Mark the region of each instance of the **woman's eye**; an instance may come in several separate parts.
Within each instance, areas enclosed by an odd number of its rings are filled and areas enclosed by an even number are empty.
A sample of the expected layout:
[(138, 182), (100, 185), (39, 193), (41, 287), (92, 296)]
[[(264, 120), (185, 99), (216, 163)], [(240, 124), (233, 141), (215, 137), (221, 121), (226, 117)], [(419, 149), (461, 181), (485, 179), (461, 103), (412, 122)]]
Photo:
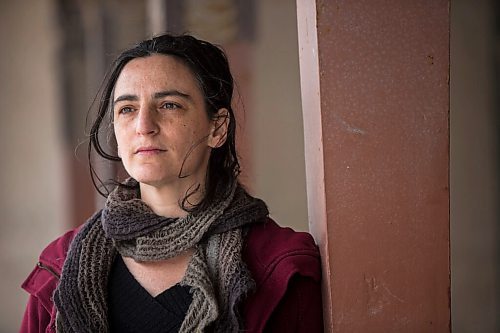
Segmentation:
[(124, 107), (120, 109), (119, 112), (121, 114), (126, 114), (134, 111), (133, 110), (131, 107)]
[(177, 104), (172, 102), (165, 102), (167, 103), (162, 104), (161, 108), (164, 109), (169, 109), (173, 110), (176, 109), (181, 108), (180, 105)]

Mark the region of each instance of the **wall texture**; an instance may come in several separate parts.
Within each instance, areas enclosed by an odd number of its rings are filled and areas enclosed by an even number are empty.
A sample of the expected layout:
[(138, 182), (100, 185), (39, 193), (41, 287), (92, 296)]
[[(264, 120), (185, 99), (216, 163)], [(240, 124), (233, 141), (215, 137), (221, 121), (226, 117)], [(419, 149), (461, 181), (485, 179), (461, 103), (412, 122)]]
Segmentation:
[[(408, 2), (394, 0), (318, 1), (299, 1), (299, 31), (302, 86), (311, 87), (309, 77), (315, 72), (319, 88), (315, 91), (304, 89), (303, 101), (309, 210), (318, 216), (317, 209), (324, 209), (324, 219), (314, 219), (310, 221), (322, 252), (326, 301), (331, 295), (331, 312), (325, 312), (325, 326), (329, 332), (446, 332), (450, 330), (449, 203), (449, 0)], [(319, 101), (318, 109), (311, 108), (315, 99)], [(317, 36), (317, 43), (308, 43), (312, 36)], [(313, 54), (318, 60), (309, 63)], [(307, 10), (315, 3), (315, 10)]]

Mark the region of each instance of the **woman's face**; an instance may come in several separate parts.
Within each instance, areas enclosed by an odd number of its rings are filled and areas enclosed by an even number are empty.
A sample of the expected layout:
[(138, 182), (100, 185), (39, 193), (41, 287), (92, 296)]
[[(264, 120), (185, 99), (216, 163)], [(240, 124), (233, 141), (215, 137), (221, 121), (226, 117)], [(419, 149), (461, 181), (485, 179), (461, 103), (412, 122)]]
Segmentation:
[(187, 184), (204, 183), (211, 148), (218, 144), (214, 135), (214, 121), (210, 120), (206, 112), (204, 98), (196, 80), (190, 69), (180, 60), (171, 56), (153, 55), (132, 60), (124, 67), (116, 82), (113, 99), (114, 129), (118, 146), (118, 152), (129, 175), (141, 183), (157, 187), (168, 186), (180, 186)]

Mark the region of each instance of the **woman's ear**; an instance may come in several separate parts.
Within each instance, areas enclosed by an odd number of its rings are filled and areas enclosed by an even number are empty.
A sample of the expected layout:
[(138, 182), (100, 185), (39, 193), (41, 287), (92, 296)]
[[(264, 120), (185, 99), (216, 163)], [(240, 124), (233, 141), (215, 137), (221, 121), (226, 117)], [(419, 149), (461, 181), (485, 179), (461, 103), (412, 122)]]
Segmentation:
[(212, 120), (212, 127), (208, 139), (208, 145), (212, 148), (217, 148), (221, 146), (225, 143), (227, 137), (227, 133), (230, 120), (229, 111), (225, 108), (220, 108), (217, 113)]

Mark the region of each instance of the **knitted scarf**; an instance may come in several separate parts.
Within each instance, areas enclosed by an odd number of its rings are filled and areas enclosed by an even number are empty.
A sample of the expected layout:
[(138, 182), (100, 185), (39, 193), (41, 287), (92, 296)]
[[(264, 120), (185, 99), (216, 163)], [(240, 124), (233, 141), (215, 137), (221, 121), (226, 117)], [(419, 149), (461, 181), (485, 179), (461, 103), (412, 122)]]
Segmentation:
[(109, 196), (104, 209), (90, 218), (76, 236), (71, 245), (62, 272), (60, 282), (54, 294), (57, 316), (56, 322), (57, 332), (109, 332), (107, 317), (107, 287), (110, 270), (116, 254), (142, 261), (153, 261), (171, 258), (190, 248), (195, 250), (180, 285), (191, 286), (193, 299), (180, 330), (182, 332), (202, 331), (209, 327), (218, 332), (234, 332), (241, 329), (241, 320), (237, 307), (254, 286), (254, 282), (241, 257), (243, 227), (259, 221), (269, 213), (264, 202), (248, 195), (243, 188), (235, 184), (228, 195), (219, 195), (210, 207), (202, 212), (190, 214), (182, 218), (170, 218), (156, 215), (139, 197), (138, 183), (130, 177), (123, 186), (118, 186)]

